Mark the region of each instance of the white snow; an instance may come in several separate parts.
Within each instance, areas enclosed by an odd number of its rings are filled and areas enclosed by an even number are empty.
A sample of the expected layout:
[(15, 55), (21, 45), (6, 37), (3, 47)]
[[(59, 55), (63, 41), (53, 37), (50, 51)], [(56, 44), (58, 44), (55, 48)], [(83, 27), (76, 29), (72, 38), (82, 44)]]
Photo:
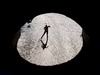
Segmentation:
[[(21, 57), (28, 61), (28, 62), (38, 65), (45, 66), (49, 66), (58, 65), (66, 62), (74, 58), (80, 51), (83, 45), (83, 41), (81, 36), (80, 36), (82, 33), (82, 29), (79, 25), (78, 23), (77, 23), (73, 20), (61, 14), (55, 13), (45, 13), (47, 14), (42, 14), (35, 17), (30, 24), (30, 28), (27, 28), (28, 24), (29, 23), (25, 23), (21, 29), (21, 35), (18, 41), (17, 45), (17, 49)], [(48, 31), (48, 42), (47, 44), (48, 48), (46, 48), (43, 50), (41, 46), (42, 44), (40, 40), (39, 42), (39, 40), (44, 32), (44, 29), (43, 29), (45, 26), (47, 22), (48, 27), (49, 25), (51, 26)], [(46, 33), (42, 39), (44, 43), (46, 40)]]

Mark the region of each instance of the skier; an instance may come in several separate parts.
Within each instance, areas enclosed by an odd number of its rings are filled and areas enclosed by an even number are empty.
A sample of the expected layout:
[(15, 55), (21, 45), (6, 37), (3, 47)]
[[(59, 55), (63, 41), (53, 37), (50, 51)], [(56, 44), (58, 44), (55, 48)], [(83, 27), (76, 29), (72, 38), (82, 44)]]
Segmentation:
[[(44, 32), (41, 38), (40, 39), (40, 40), (42, 44), (42, 46), (40, 46), (44, 49), (47, 48), (48, 36), (48, 29), (50, 26), (45, 25), (44, 30)], [(46, 43), (43, 43), (42, 39), (45, 34), (46, 32), (47, 34), (47, 38)]]
[(42, 39), (45, 34), (46, 32), (47, 34), (47, 40), (48, 38), (48, 28), (51, 27), (46, 25), (44, 28), (44, 32), (41, 38)]

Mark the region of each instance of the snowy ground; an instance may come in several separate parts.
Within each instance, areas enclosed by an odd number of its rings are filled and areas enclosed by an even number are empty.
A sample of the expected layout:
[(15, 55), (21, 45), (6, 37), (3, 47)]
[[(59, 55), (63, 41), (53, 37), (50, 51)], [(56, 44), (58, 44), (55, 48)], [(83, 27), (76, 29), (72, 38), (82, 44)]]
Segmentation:
[[(74, 58), (80, 51), (83, 45), (83, 41), (81, 36), (82, 32), (82, 29), (76, 22), (69, 18), (63, 15), (55, 13), (46, 13), (48, 14), (44, 14), (37, 16), (34, 18), (33, 19), (31, 23), (24, 23), (26, 24), (22, 27), (21, 28), (21, 35), (18, 41), (17, 45), (17, 49), (19, 53), (23, 58), (31, 63), (38, 65), (47, 66), (57, 65), (58, 63), (58, 65), (66, 62)], [(48, 26), (52, 26), (49, 28), (48, 35), (48, 41), (47, 45), (49, 47), (44, 49), (40, 46), (42, 45), (41, 41), (39, 41), (39, 40), (44, 32), (44, 28), (43, 30), (44, 26), (45, 28), (46, 22)], [(42, 40), (43, 40), (44, 43), (46, 40), (46, 36), (45, 34)], [(26, 26), (30, 25), (30, 27), (29, 28)]]

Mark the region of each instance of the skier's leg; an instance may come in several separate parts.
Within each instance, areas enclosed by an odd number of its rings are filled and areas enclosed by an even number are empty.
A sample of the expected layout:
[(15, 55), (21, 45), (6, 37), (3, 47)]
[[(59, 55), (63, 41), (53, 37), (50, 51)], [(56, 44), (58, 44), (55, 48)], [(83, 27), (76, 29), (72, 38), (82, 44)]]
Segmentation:
[(47, 37), (46, 44), (47, 46), (48, 38), (48, 31), (45, 33), (47, 33)]
[(46, 33), (45, 30), (41, 38), (42, 39), (45, 33)]

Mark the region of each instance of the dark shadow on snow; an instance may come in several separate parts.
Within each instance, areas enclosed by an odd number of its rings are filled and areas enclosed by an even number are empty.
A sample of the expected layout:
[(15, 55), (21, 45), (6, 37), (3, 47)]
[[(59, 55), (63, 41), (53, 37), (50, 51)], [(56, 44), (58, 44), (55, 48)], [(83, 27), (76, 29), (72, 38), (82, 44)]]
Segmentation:
[(46, 43), (45, 43), (41, 40), (42, 45), (40, 46), (44, 49), (43, 50), (48, 47), (47, 46), (48, 38), (46, 41)]

